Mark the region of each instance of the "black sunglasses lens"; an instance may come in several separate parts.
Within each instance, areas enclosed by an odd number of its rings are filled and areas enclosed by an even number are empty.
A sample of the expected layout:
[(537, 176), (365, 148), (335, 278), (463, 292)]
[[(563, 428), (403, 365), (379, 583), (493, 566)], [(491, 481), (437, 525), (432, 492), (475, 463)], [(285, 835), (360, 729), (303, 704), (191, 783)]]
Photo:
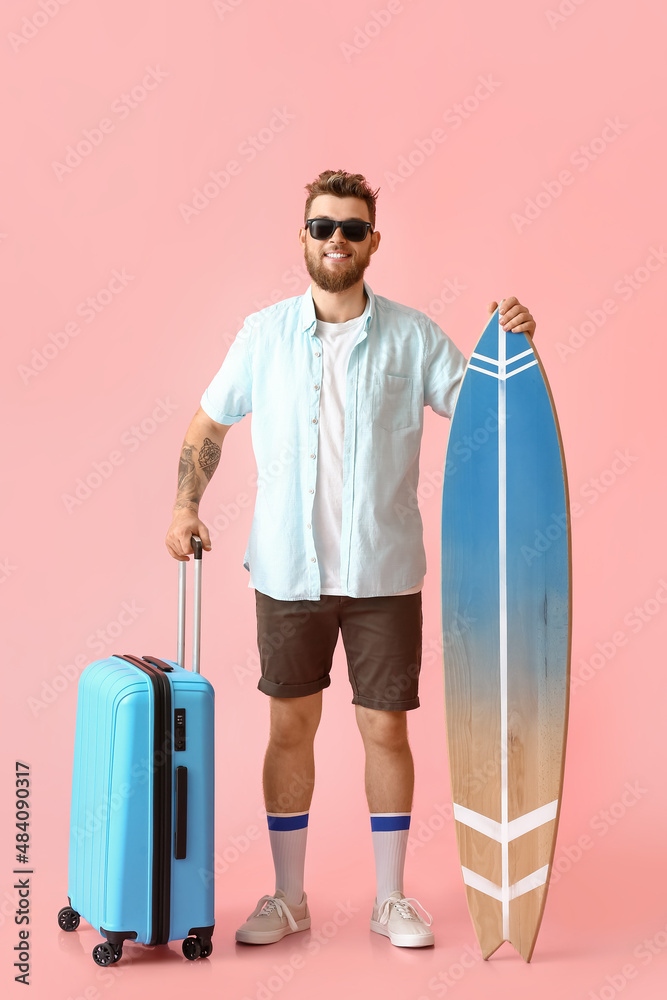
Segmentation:
[(315, 219), (310, 222), (310, 232), (312, 237), (317, 240), (324, 240), (330, 238), (335, 230), (335, 225), (334, 221), (327, 219)]
[(367, 232), (367, 227), (365, 223), (352, 220), (344, 221), (341, 227), (344, 237), (353, 242), (360, 242), (364, 240)]

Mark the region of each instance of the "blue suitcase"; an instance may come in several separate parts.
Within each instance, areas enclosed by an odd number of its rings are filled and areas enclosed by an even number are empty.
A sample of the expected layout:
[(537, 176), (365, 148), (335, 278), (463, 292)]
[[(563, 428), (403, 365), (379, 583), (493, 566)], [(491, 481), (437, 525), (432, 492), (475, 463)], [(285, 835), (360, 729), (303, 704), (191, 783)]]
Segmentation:
[(60, 910), (57, 921), (62, 930), (75, 931), (82, 916), (107, 939), (93, 948), (93, 960), (103, 967), (120, 960), (124, 940), (155, 946), (183, 938), (182, 952), (190, 961), (211, 954), (214, 921), (214, 692), (211, 683), (199, 674), (202, 546), (199, 538), (192, 536), (195, 559), (193, 671), (184, 670), (186, 562), (179, 563), (178, 663), (150, 656), (114, 655), (90, 664), (81, 674), (78, 689), (70, 826), (68, 906)]

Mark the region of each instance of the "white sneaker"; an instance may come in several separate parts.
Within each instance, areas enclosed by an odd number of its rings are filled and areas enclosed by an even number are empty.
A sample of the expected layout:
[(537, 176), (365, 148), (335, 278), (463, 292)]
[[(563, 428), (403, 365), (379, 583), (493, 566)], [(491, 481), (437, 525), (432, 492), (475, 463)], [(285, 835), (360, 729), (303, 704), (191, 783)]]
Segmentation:
[(262, 897), (246, 921), (236, 932), (235, 939), (239, 942), (253, 944), (265, 944), (277, 942), (289, 934), (308, 929), (312, 925), (305, 891), (299, 904), (287, 904), (282, 890), (276, 890), (275, 895)]
[[(405, 897), (400, 891), (396, 890), (380, 904), (375, 900), (370, 925), (371, 930), (389, 937), (393, 945), (405, 947), (421, 947), (434, 945), (434, 935), (430, 928), (433, 918), (416, 899)], [(417, 903), (429, 919), (427, 924), (411, 903)]]

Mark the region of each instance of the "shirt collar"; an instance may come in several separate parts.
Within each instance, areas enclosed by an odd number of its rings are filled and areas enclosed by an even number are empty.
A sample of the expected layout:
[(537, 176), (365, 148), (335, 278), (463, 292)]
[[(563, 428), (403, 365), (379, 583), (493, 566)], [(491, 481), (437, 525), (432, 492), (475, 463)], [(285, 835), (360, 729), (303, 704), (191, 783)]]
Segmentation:
[[(301, 331), (304, 332), (308, 331), (314, 337), (316, 330), (316, 318), (315, 309), (312, 296), (312, 287), (310, 285), (302, 297), (301, 308)], [(375, 305), (375, 297), (369, 285), (363, 280), (363, 286), (368, 298), (367, 306), (366, 329), (373, 318)]]

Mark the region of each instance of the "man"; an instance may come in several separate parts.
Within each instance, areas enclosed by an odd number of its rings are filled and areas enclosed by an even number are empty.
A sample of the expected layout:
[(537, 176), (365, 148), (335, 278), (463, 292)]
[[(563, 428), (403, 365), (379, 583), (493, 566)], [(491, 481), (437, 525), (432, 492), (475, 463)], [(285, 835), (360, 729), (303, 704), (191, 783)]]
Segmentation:
[[(342, 634), (356, 715), (366, 754), (365, 776), (378, 886), (370, 926), (398, 946), (420, 947), (434, 943), (430, 925), (403, 892), (403, 875), (415, 774), (407, 733), (407, 712), (419, 706), (418, 683), (421, 660), (421, 590), (426, 566), (417, 496), (419, 454), (425, 405), (450, 418), (466, 363), (460, 351), (425, 314), (374, 295), (362, 277), (381, 241), (375, 226), (375, 196), (362, 175), (326, 170), (307, 189), (304, 225), (298, 232), (312, 284), (304, 295), (281, 301), (248, 317), (204, 396), (188, 430), (181, 455), (178, 493), (166, 543), (173, 558), (187, 560), (192, 532), (201, 536), (204, 548), (211, 549), (208, 530), (199, 518), (199, 501), (219, 462), (223, 440), (231, 425), (252, 411), (252, 441), (258, 469), (257, 499), (244, 563), (255, 591), (261, 672), (258, 688), (270, 697), (270, 733), (262, 777), (276, 880), (275, 894), (264, 896), (235, 936), (242, 943), (269, 943), (311, 926), (303, 883), (308, 815), (314, 782), (313, 746), (339, 628)], [(515, 298), (506, 298), (501, 307), (503, 328), (533, 335), (535, 320)], [(268, 637), (276, 632), (285, 638), (278, 650)]]

